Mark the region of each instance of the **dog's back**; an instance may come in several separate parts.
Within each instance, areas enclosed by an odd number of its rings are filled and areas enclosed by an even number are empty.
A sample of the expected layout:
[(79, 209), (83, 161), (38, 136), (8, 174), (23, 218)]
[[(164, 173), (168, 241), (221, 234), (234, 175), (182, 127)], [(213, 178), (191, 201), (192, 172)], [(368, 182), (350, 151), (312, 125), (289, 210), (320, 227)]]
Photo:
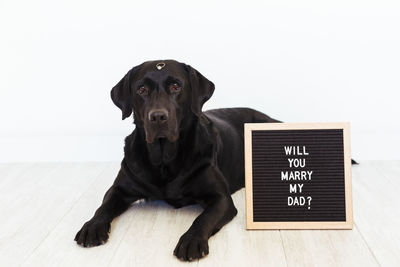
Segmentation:
[(219, 168), (228, 180), (231, 193), (233, 193), (244, 186), (244, 123), (263, 123), (280, 122), (258, 111), (248, 108), (224, 108), (220, 109), (215, 109), (204, 112), (205, 115), (210, 119), (217, 130), (220, 137), (218, 159)]

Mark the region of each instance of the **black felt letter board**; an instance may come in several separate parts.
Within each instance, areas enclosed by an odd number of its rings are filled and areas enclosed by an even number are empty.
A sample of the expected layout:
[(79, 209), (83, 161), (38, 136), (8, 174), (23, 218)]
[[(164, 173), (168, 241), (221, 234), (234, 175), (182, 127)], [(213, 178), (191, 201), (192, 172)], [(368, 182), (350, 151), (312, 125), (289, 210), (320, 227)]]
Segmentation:
[[(313, 228), (352, 228), (352, 212), (347, 209), (351, 208), (351, 192), (346, 194), (346, 170), (350, 156), (346, 154), (348, 145), (344, 143), (348, 124), (259, 124), (246, 135), (246, 147), (251, 143), (251, 149), (246, 148), (246, 161), (251, 158), (251, 172), (248, 171), (249, 162), (246, 162), (246, 194), (251, 189), (251, 199), (246, 195), (247, 202), (251, 202), (251, 212), (247, 203), (247, 213), (252, 212), (249, 228), (249, 217), (247, 221), (249, 229), (287, 229), (288, 228), (311, 229)], [(251, 173), (251, 183), (248, 183), (248, 174)], [(259, 129), (263, 125), (267, 127), (265, 130)], [(268, 127), (278, 127), (270, 130)], [(346, 197), (349, 198), (346, 206)], [(251, 157), (247, 155), (251, 151)], [(251, 188), (247, 188), (251, 184)]]

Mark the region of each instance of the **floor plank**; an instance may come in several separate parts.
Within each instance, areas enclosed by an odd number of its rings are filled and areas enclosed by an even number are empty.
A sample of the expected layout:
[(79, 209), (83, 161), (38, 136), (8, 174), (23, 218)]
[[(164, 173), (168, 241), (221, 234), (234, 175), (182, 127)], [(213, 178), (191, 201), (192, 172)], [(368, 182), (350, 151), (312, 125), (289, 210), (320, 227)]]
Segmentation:
[(352, 230), (305, 230), (301, 231), (289, 230), (282, 230), (281, 233), (285, 249), (287, 264), (289, 266), (379, 266), (356, 228)]
[[(75, 234), (92, 215), (101, 202), (105, 192), (110, 187), (119, 168), (118, 163), (60, 163), (50, 164), (0, 164), (0, 214), (6, 214), (0, 222), (0, 266), (55, 266), (149, 266), (175, 266), (188, 265), (177, 260), (172, 252), (181, 235), (185, 232), (202, 210), (197, 206), (191, 206), (180, 209), (174, 209), (162, 202), (136, 203), (126, 212), (113, 222), (109, 241), (103, 246), (92, 248), (82, 248), (73, 241)], [(218, 233), (209, 240), (210, 254), (204, 259), (189, 264), (193, 266), (213, 266), (217, 265), (233, 266), (400, 266), (400, 232), (397, 227), (400, 223), (400, 214), (398, 194), (400, 187), (400, 161), (364, 162), (353, 168), (353, 194), (355, 226), (353, 230), (315, 230), (249, 231), (245, 230), (245, 194), (243, 189), (233, 195), (235, 205), (238, 209), (238, 215)]]
[(173, 250), (180, 236), (191, 224), (194, 219), (200, 212), (199, 208), (195, 206), (191, 206), (180, 209), (174, 209), (163, 202), (159, 201), (135, 204), (128, 212), (132, 213), (134, 217), (123, 240), (120, 245), (111, 262), (110, 266), (147, 266), (150, 262), (152, 266), (178, 266), (184, 264), (176, 259), (173, 255)]
[(382, 162), (366, 162), (360, 162), (360, 165), (353, 168), (353, 194), (355, 222), (361, 234), (381, 266), (400, 266), (400, 214), (399, 187), (399, 161), (394, 161), (390, 163)]
[(118, 171), (119, 164), (108, 164), (104, 170), (96, 175), (79, 195), (77, 200), (57, 226), (51, 231), (47, 237), (36, 249), (24, 263), (27, 266), (107, 266), (115, 250), (126, 231), (126, 227), (132, 218), (131, 214), (127, 213), (114, 220), (111, 229), (112, 233), (109, 242), (102, 246), (90, 248), (83, 248), (77, 245), (74, 239), (76, 233), (86, 221), (90, 219), (101, 202), (106, 191), (112, 184), (115, 177)]
[(90, 164), (86, 163), (79, 164), (71, 163), (49, 164), (43, 163), (37, 164), (23, 172), (19, 176), (14, 178), (14, 183), (9, 182), (1, 188), (2, 204), (0, 207), (0, 214), (7, 214), (2, 219), (1, 223), (0, 242), (0, 248), (1, 254), (0, 265), (5, 266), (13, 266), (19, 264), (34, 251), (37, 246), (44, 240), (49, 233), (60, 221), (85, 188), (104, 166), (103, 162)]
[[(36, 165), (33, 163), (8, 163), (6, 164), (0, 164), (0, 194), (2, 191), (6, 191), (11, 189), (10, 185), (14, 185), (18, 183), (16, 180), (21, 178), (21, 174)], [(21, 180), (22, 183), (25, 180)]]

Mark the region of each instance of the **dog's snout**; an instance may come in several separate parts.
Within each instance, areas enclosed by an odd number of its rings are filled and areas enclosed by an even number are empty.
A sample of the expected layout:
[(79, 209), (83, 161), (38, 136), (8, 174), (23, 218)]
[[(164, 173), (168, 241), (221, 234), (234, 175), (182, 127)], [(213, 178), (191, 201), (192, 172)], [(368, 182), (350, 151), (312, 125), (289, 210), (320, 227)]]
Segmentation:
[(168, 111), (164, 109), (157, 109), (149, 112), (149, 121), (153, 123), (163, 123), (167, 121), (168, 119)]

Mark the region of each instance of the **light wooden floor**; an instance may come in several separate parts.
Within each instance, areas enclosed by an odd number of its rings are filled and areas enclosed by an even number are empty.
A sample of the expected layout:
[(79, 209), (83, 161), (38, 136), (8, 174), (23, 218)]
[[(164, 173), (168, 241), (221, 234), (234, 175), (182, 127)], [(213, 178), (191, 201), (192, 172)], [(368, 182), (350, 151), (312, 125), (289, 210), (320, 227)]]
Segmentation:
[(75, 234), (86, 220), (90, 219), (101, 200), (107, 188), (111, 185), (119, 167), (119, 163), (54, 163), (0, 164), (0, 266), (176, 266), (180, 265), (193, 266), (350, 266), (400, 266), (400, 171), (400, 161), (369, 161), (353, 167), (353, 193), (355, 226), (353, 230), (335, 230), (245, 231), (244, 189), (232, 195), (239, 212), (237, 217), (209, 240), (210, 253), (206, 258), (196, 262), (184, 263), (177, 260), (172, 253), (177, 241), (201, 211), (199, 207), (193, 206), (175, 210), (161, 202), (136, 204), (113, 222), (109, 242), (102, 246), (88, 249), (77, 246), (73, 239)]

